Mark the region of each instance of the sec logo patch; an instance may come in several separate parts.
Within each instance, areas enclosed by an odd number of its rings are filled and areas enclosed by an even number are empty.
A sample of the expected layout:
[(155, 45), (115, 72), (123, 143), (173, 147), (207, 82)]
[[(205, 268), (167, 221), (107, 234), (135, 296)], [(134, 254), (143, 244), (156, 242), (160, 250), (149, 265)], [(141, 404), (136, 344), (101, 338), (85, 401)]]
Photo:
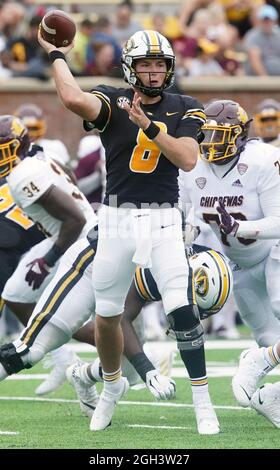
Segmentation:
[(123, 109), (125, 104), (131, 105), (131, 100), (125, 96), (120, 96), (119, 98), (118, 96), (116, 103), (119, 108)]

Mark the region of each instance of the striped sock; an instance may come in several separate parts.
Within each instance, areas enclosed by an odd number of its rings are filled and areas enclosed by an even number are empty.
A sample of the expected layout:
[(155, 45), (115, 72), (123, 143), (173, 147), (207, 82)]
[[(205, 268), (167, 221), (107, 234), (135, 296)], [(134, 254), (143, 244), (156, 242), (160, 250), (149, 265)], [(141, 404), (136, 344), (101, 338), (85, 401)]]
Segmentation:
[(103, 378), (104, 382), (112, 383), (116, 382), (121, 378), (122, 374), (121, 368), (120, 368), (114, 372), (112, 372), (108, 373), (103, 370), (102, 373), (103, 374)]
[(198, 402), (205, 401), (205, 402), (210, 400), (208, 388), (208, 380), (206, 375), (202, 377), (190, 378), (191, 385), (194, 405)]
[(113, 372), (108, 373), (103, 370), (103, 373), (104, 389), (111, 392), (112, 393), (117, 393), (119, 392), (120, 380), (122, 376), (122, 372), (120, 367), (119, 369)]
[(277, 342), (274, 346), (270, 346), (264, 349), (264, 357), (265, 359), (271, 367), (272, 369), (280, 363), (280, 359), (277, 352)]

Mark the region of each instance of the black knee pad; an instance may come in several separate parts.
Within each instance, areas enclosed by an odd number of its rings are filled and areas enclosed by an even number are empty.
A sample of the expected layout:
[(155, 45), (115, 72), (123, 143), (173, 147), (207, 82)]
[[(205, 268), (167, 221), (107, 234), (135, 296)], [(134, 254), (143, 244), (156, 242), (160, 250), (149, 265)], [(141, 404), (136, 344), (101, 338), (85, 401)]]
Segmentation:
[(205, 340), (203, 327), (200, 321), (199, 313), (198, 309), (196, 305), (187, 305), (177, 309), (172, 312), (167, 316), (170, 326), (170, 330), (167, 331), (169, 335), (171, 332), (171, 336), (177, 340), (178, 349), (185, 350), (199, 349), (203, 344)]
[[(13, 343), (9, 343), (0, 347), (0, 362), (8, 374), (9, 375), (11, 375), (20, 371), (26, 368), (27, 369), (32, 367), (32, 366), (28, 364), (24, 364), (22, 360), (21, 355), (17, 352), (15, 347)], [(23, 352), (25, 353), (28, 352), (28, 349)]]

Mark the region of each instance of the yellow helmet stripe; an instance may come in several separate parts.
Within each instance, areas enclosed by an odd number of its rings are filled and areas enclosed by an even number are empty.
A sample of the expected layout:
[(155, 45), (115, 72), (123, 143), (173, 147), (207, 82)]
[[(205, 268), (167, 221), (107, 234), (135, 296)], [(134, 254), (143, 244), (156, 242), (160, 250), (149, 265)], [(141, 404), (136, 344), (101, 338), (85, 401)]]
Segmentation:
[(0, 298), (0, 316), (2, 314), (2, 310), (3, 310), (5, 304), (5, 300), (1, 297)]
[(189, 280), (191, 276), (192, 293), (192, 300), (194, 305), (197, 305), (196, 295), (195, 288), (195, 278), (194, 273), (192, 269), (192, 267), (191, 269), (189, 264), (189, 270), (191, 271), (189, 276)]
[(215, 308), (217, 308), (223, 306), (226, 301), (230, 291), (230, 280), (228, 270), (224, 262), (222, 257), (217, 252), (213, 250), (209, 250), (208, 252), (209, 252), (216, 262), (219, 268), (221, 274), (222, 282), (222, 291), (215, 306)]
[(160, 41), (159, 43), (159, 38), (155, 31), (149, 30), (146, 31), (148, 42), (149, 52), (152, 53), (159, 53), (161, 50)]
[(141, 268), (139, 267), (137, 267), (135, 273), (135, 285), (141, 297), (146, 300), (151, 300), (151, 299), (146, 289), (142, 279), (141, 272)]
[(146, 292), (147, 297), (148, 295), (148, 300), (152, 301), (154, 300), (158, 300), (152, 294), (148, 280), (146, 278), (145, 268), (140, 268), (140, 272), (142, 281), (144, 285)]

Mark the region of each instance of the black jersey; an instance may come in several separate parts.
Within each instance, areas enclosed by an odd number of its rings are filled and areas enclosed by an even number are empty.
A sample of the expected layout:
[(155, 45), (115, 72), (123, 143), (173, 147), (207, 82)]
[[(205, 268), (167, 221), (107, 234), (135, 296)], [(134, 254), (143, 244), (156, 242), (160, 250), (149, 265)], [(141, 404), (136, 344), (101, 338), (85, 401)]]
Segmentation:
[[(127, 113), (123, 107), (124, 102), (132, 103), (134, 93), (132, 89), (120, 89), (104, 86), (99, 86), (91, 92), (106, 104), (101, 122), (99, 118), (94, 122), (84, 122), (84, 127), (88, 131), (98, 127), (106, 155), (107, 184), (104, 203), (108, 205), (119, 205), (129, 202), (139, 207), (145, 203), (149, 204), (153, 203), (174, 205), (178, 200), (178, 168), (174, 165), (162, 154), (155, 142), (149, 139), (140, 128), (130, 120)], [(201, 104), (192, 97), (175, 94), (171, 94), (164, 92), (161, 101), (151, 105), (141, 105), (147, 116), (159, 126), (161, 130), (174, 137), (191, 137), (196, 139), (201, 126), (205, 121), (205, 116)], [(117, 201), (113, 200), (112, 196), (117, 196)]]

